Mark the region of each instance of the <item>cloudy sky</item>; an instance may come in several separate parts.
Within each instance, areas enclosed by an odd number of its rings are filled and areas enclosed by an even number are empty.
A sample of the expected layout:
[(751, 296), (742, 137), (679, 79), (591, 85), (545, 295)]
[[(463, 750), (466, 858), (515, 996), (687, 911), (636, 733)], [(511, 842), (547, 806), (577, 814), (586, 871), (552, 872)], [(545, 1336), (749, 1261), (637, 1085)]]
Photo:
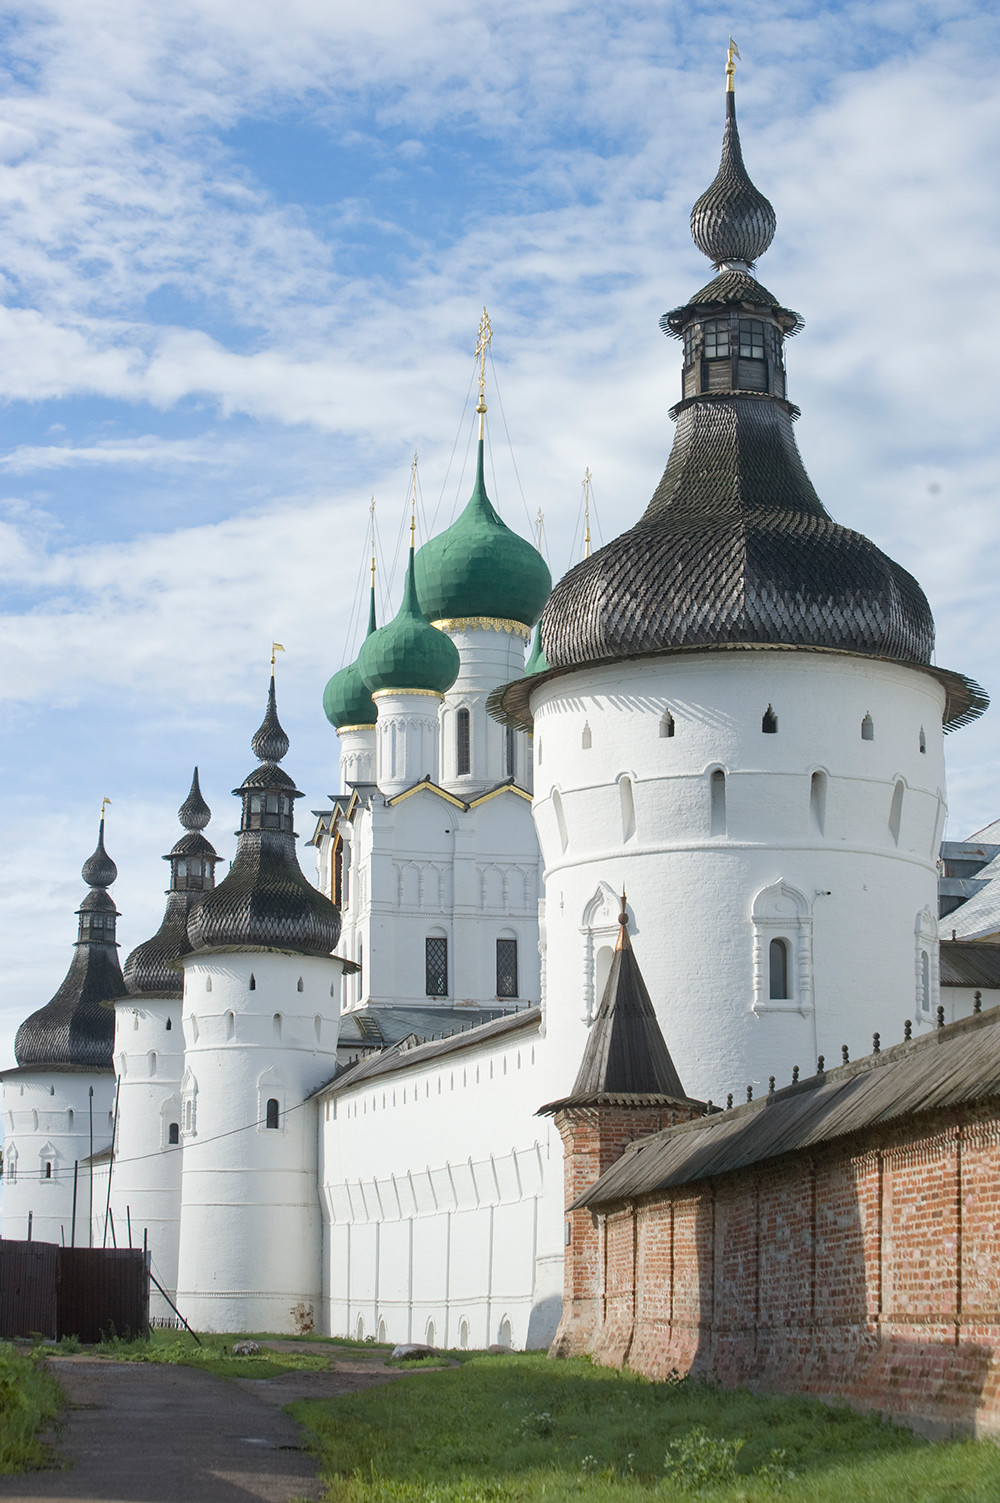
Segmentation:
[[(83, 862), (106, 794), (123, 954), (157, 926), (177, 807), (196, 761), (216, 817), (209, 833), (228, 858), (238, 807), (228, 794), (253, 764), (247, 743), (263, 709), (270, 639), (281, 640), (279, 707), (293, 746), (286, 763), (305, 793), (300, 830), (336, 783), (337, 742), (320, 711), (323, 683), (357, 648), (352, 632), (370, 494), (375, 494), (387, 564), (396, 550), (413, 450), (420, 452), (421, 531), (446, 524), (468, 492), (472, 346), (484, 302), (495, 325), (491, 398), (492, 496), (510, 523), (524, 532), (540, 507), (554, 576), (579, 557), (581, 475), (592, 469), (601, 539), (633, 523), (665, 463), (679, 378), (677, 345), (662, 338), (656, 320), (708, 279), (686, 229), (689, 206), (715, 173), (721, 136), (724, 47), (731, 27), (740, 45), (739, 106), (747, 166), (777, 209), (779, 231), (760, 278), (807, 321), (787, 359), (801, 450), (834, 517), (867, 533), (922, 580), (938, 620), (938, 661), (999, 688), (996, 380), (1000, 25), (991, 6), (959, 0), (770, 0), (721, 9), (703, 0), (511, 0), (474, 7), (456, 0), (29, 0), (0, 6), (0, 727), (4, 774), (0, 1057), (8, 1061), (16, 1022), (50, 997), (68, 965)], [(998, 816), (997, 714), (950, 738), (951, 834), (961, 837)]]

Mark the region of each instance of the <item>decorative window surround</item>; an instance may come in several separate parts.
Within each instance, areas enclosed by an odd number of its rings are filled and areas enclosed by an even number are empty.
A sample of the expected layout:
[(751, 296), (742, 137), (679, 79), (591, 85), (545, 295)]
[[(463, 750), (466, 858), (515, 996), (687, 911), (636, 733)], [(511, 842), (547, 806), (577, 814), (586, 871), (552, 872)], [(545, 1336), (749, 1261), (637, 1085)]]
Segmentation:
[[(753, 949), (753, 1011), (759, 1015), (766, 1013), (794, 1013), (804, 1017), (813, 1013), (813, 921), (805, 895), (785, 882), (780, 881), (759, 891), (752, 905)], [(784, 939), (788, 944), (789, 997), (785, 999), (770, 999), (770, 942), (776, 938)]]

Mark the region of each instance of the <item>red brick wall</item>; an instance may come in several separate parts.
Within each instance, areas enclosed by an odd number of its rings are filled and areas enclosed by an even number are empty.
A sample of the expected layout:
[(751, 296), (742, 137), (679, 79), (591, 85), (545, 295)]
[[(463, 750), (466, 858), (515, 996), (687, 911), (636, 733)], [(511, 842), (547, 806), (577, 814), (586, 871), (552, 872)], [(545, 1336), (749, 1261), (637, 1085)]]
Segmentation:
[[(914, 1118), (872, 1133), (613, 1208), (605, 1215), (571, 1213), (571, 1242), (567, 1252), (567, 1313), (554, 1353), (590, 1350), (597, 1359), (663, 1379), (672, 1372), (703, 1374), (725, 1384), (838, 1399), (907, 1419), (928, 1431), (1000, 1433), (1000, 1111), (973, 1109)], [(568, 1204), (607, 1166), (597, 1114), (586, 1125), (565, 1127)], [(609, 1162), (623, 1151), (622, 1123), (609, 1129)]]

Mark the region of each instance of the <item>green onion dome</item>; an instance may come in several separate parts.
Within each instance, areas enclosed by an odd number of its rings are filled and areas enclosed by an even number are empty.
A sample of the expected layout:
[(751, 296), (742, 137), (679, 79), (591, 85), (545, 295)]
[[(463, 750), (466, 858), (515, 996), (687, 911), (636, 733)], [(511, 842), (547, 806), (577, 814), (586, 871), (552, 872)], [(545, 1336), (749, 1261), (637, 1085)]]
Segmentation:
[[(323, 707), (327, 718), (337, 730), (349, 726), (374, 726), (377, 719), (377, 711), (370, 693), (361, 678), (358, 662), (356, 661), (335, 673), (326, 685), (323, 696)], [(365, 639), (376, 632), (375, 593), (373, 584), (371, 594), (368, 630)]]
[(490, 503), (484, 483), (484, 440), (479, 438), (476, 482), (468, 505), (452, 526), (423, 545), (416, 556), (416, 582), (420, 607), (430, 621), (484, 618), (516, 621), (530, 628), (538, 619), (552, 587), (550, 571), (537, 549), (506, 526)]
[(548, 671), (549, 666), (544, 653), (541, 640), (541, 627), (540, 622), (535, 630), (534, 640), (524, 670), (525, 677)]
[(395, 689), (422, 690), (444, 693), (454, 683), (459, 671), (460, 661), (459, 652), (450, 638), (432, 626), (419, 606), (414, 574), (414, 551), (411, 545), (402, 603), (395, 619), (368, 637), (362, 647), (357, 664), (361, 679), (370, 692)]

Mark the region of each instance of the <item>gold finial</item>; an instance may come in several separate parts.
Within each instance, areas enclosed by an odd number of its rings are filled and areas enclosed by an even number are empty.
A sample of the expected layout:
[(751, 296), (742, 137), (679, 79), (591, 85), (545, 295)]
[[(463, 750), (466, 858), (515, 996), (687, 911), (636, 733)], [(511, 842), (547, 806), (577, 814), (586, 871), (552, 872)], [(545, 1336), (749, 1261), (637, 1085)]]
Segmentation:
[(591, 541), (590, 526), (590, 493), (591, 473), (588, 466), (585, 471), (584, 482), (585, 493), (584, 497), (585, 507), (585, 535), (584, 539), (585, 549), (585, 558), (589, 558)]
[(479, 398), (476, 409), (479, 416), (479, 440), (484, 439), (484, 419), (487, 408), (485, 401), (485, 359), (492, 342), (492, 328), (485, 305), (478, 332), (475, 357), (479, 364)]
[(411, 539), (410, 543), (411, 551), (415, 546), (415, 514), (417, 479), (418, 454), (415, 450), (412, 461), (411, 498), (411, 512), (410, 527)]
[(272, 641), (270, 662), (273, 676), (277, 652), (285, 653), (285, 649), (282, 644)]
[(101, 822), (103, 823), (105, 816), (105, 810), (107, 806), (111, 805), (112, 802), (110, 798), (104, 797), (101, 804), (101, 810), (100, 814)]
[(730, 34), (727, 52), (727, 58), (725, 71), (726, 75), (726, 92), (734, 92), (734, 85), (735, 67), (734, 58), (742, 61), (738, 48)]
[(537, 545), (538, 551), (541, 552), (542, 542), (542, 531), (543, 515), (541, 507), (538, 508), (536, 523), (538, 544)]
[(375, 499), (373, 494), (370, 501), (371, 552), (371, 562), (370, 566), (371, 574), (371, 586), (373, 591), (375, 586), (376, 562), (375, 523)]
[(616, 945), (616, 949), (622, 949), (626, 942), (628, 924), (626, 891), (623, 885), (620, 901), (621, 906), (618, 918), (619, 930)]

